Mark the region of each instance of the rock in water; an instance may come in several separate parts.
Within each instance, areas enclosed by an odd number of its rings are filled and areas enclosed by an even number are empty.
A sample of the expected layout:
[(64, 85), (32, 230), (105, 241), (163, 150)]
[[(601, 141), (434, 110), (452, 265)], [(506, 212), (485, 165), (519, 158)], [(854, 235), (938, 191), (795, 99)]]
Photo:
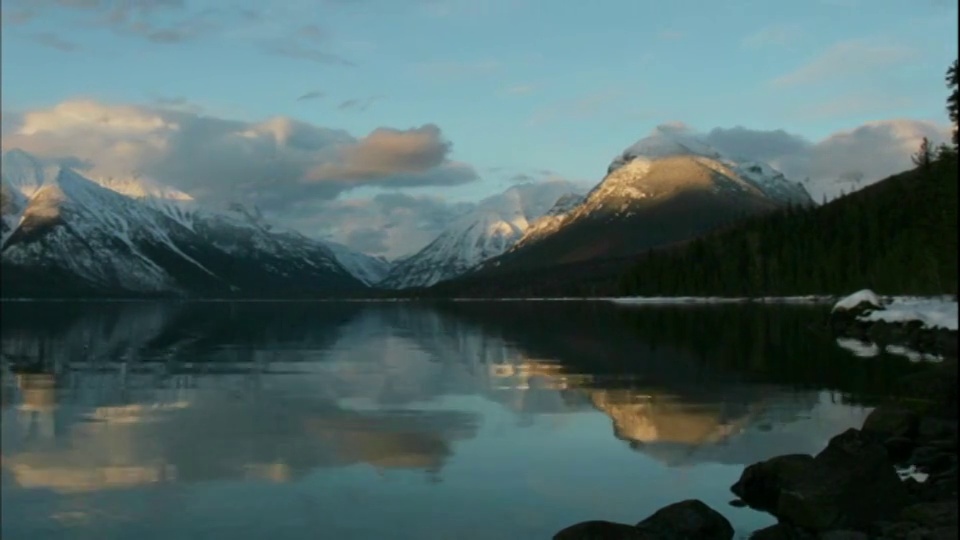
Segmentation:
[(740, 480), (730, 489), (743, 501), (753, 508), (772, 512), (776, 510), (781, 491), (798, 483), (814, 465), (814, 458), (806, 454), (790, 454), (776, 457), (748, 466), (742, 474)]
[(863, 433), (883, 440), (895, 437), (911, 439), (916, 437), (919, 424), (919, 414), (904, 408), (886, 406), (876, 407), (867, 417), (862, 427)]
[(779, 457), (748, 467), (732, 490), (751, 506), (766, 510), (785, 523), (815, 531), (843, 528), (862, 530), (874, 522), (894, 515), (909, 502), (909, 493), (890, 464), (884, 447), (854, 428), (831, 439), (826, 449), (814, 458), (801, 455)]
[(750, 535), (749, 540), (816, 540), (816, 535), (784, 523), (779, 523), (756, 531)]
[(583, 522), (562, 530), (554, 536), (554, 540), (732, 540), (734, 533), (732, 526), (724, 517), (701, 501), (697, 500), (686, 500), (663, 508), (635, 526), (599, 520)]
[(566, 528), (554, 535), (553, 540), (643, 540), (648, 537), (642, 535), (639, 529), (630, 525), (599, 520), (594, 520), (576, 524)]
[(679, 540), (732, 540), (734, 533), (733, 527), (727, 519), (700, 500), (685, 500), (663, 508), (636, 525), (646, 539)]
[(896, 513), (908, 503), (909, 497), (907, 490), (890, 464), (886, 451), (881, 444), (871, 440), (856, 429), (850, 429), (831, 440), (826, 448), (815, 459), (815, 468), (793, 489), (782, 492), (778, 503), (777, 516), (784, 520), (809, 529), (822, 531), (842, 527), (858, 529), (866, 528), (873, 522)]

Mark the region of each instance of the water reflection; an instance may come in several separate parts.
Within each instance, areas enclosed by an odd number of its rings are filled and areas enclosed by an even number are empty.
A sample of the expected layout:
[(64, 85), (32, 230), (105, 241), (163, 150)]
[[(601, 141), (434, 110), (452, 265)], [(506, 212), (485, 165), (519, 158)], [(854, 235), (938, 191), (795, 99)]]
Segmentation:
[[(913, 365), (888, 359), (859, 360), (808, 328), (821, 313), (809, 308), (731, 306), (627, 309), (591, 304), (447, 304), (438, 306), (390, 304), (161, 303), (49, 304), (3, 304), (2, 469), (3, 538), (76, 537), (116, 538), (213, 535), (255, 539), (265, 533), (255, 516), (270, 508), (275, 538), (315, 538), (316, 526), (345, 537), (544, 538), (573, 520), (594, 518), (633, 521), (676, 499), (697, 496), (721, 508), (742, 465), (784, 452), (817, 452), (831, 435), (861, 420), (873, 396), (890, 392), (892, 380)], [(724, 508), (741, 531), (767, 523), (762, 515)], [(201, 525), (184, 507), (205, 509)]]

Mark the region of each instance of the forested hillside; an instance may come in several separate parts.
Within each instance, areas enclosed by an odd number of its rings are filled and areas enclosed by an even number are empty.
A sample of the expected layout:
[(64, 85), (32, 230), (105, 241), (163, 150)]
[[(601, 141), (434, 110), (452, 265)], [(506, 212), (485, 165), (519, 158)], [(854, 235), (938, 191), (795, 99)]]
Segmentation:
[(955, 150), (944, 147), (928, 161), (920, 157), (918, 167), (818, 208), (789, 210), (745, 222), (732, 230), (698, 239), (683, 247), (648, 255), (623, 277), (618, 293), (625, 295), (697, 295), (752, 296), (842, 293), (866, 287), (890, 293), (915, 294), (957, 293), (957, 156)]

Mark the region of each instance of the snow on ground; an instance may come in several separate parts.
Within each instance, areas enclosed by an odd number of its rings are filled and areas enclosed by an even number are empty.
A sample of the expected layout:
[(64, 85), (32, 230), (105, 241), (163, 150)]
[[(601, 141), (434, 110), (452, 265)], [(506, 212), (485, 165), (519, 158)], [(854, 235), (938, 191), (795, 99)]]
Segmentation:
[(882, 321), (890, 323), (905, 323), (913, 321), (920, 321), (925, 328), (934, 329), (939, 328), (956, 331), (958, 327), (958, 306), (956, 297), (952, 296), (921, 297), (907, 296), (881, 297), (869, 289), (864, 289), (842, 299), (835, 304), (833, 311), (844, 311), (852, 309), (863, 303), (867, 303), (877, 308), (857, 317), (862, 321)]
[(915, 465), (911, 465), (908, 467), (895, 469), (901, 480), (905, 480), (909, 478), (913, 478), (918, 482), (923, 483), (928, 479), (929, 475), (926, 473), (919, 471)]
[(855, 308), (864, 303), (874, 306), (879, 308), (883, 306), (883, 300), (875, 293), (868, 289), (864, 289), (845, 297), (835, 304), (833, 311), (846, 311)]
[(926, 353), (922, 353), (900, 345), (887, 345), (884, 349), (874, 343), (853, 338), (837, 338), (836, 342), (838, 346), (852, 353), (854, 356), (862, 358), (871, 358), (879, 356), (883, 353), (904, 357), (911, 362), (939, 362), (943, 360), (942, 356)]
[(854, 338), (838, 338), (836, 342), (838, 346), (849, 351), (858, 357), (865, 358), (870, 358), (878, 356), (880, 354), (881, 350), (879, 346), (873, 343), (859, 340)]
[(886, 353), (905, 357), (911, 362), (920, 362), (924, 361), (929, 362), (939, 362), (943, 360), (942, 356), (926, 353), (922, 353), (900, 345), (888, 345), (885, 349)]
[(604, 300), (623, 305), (655, 305), (678, 304), (714, 304), (747, 303), (753, 302), (757, 303), (794, 304), (810, 304), (829, 303), (835, 298), (831, 296), (798, 296), (776, 297), (760, 297), (756, 298), (744, 297), (701, 297), (687, 296), (685, 297), (623, 297), (599, 298), (595, 300)]
[(894, 297), (883, 309), (870, 312), (861, 316), (860, 320), (871, 321), (882, 321), (890, 323), (902, 323), (914, 321), (920, 321), (925, 328), (935, 329), (958, 330), (958, 304), (956, 300), (940, 297), (942, 298)]

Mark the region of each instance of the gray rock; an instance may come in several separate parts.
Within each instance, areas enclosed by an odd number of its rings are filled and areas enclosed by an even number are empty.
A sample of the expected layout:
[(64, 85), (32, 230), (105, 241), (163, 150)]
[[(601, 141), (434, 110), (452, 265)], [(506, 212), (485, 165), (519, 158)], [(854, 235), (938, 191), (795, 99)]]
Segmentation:
[(726, 518), (701, 501), (692, 499), (669, 505), (659, 510), (646, 519), (638, 523), (636, 527), (644, 534), (643, 538), (667, 540), (732, 540), (734, 533), (733, 527)]

